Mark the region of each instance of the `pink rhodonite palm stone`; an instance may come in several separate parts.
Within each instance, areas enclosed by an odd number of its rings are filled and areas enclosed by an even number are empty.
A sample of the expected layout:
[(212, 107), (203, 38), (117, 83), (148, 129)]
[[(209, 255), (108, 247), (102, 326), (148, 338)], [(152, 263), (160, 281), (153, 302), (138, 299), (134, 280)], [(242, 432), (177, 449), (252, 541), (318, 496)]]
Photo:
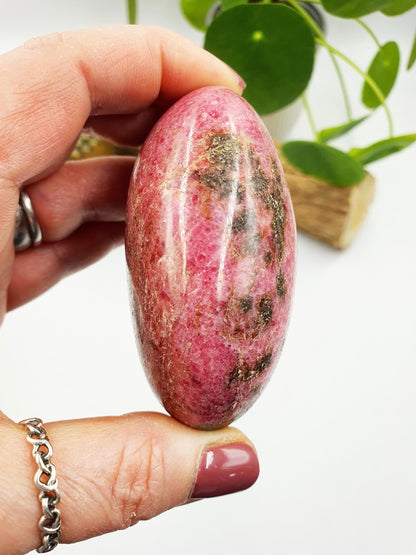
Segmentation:
[(187, 425), (204, 429), (224, 427), (245, 412), (258, 396), (269, 379), (282, 348), (288, 322), (294, 278), (296, 230), (291, 202), (275, 147), (261, 120), (247, 102), (225, 88), (207, 87), (193, 92), (178, 101), (156, 124), (145, 143), (133, 174), (128, 199), (126, 245), (135, 326), (144, 367), (151, 384), (170, 414)]

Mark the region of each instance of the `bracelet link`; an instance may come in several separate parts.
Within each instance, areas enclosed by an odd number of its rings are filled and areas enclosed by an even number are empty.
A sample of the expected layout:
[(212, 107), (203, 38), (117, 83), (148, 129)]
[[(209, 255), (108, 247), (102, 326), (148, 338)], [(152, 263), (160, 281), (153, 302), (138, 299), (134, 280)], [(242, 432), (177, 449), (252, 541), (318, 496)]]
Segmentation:
[(41, 419), (36, 418), (32, 418), (19, 422), (25, 426), (28, 433), (26, 440), (33, 445), (32, 453), (38, 467), (34, 480), (35, 485), (40, 489), (39, 498), (42, 508), (43, 514), (39, 522), (39, 527), (41, 534), (42, 545), (37, 549), (37, 553), (46, 553), (51, 551), (58, 546), (61, 535), (61, 513), (56, 507), (60, 500), (60, 494), (58, 488), (58, 483), (55, 466), (50, 462), (53, 452), (53, 450)]

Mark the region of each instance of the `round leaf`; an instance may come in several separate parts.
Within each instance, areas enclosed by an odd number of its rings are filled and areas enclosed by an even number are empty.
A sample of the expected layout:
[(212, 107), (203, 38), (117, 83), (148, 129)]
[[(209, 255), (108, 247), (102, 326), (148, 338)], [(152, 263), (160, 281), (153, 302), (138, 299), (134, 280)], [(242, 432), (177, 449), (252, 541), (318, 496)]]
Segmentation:
[[(399, 48), (396, 42), (391, 41), (385, 44), (380, 48), (369, 67), (368, 74), (376, 83), (385, 97), (387, 97), (393, 87), (398, 72), (400, 61), (400, 55)], [(362, 103), (369, 108), (374, 109), (378, 107), (381, 103), (371, 87), (365, 82), (362, 93)]]
[(407, 66), (408, 71), (412, 67), (416, 60), (416, 35), (415, 35), (412, 47), (409, 58)]
[(399, 136), (380, 141), (364, 148), (355, 148), (351, 150), (349, 154), (357, 161), (362, 164), (365, 165), (400, 151), (409, 146), (416, 141), (416, 134), (411, 134), (409, 135)]
[(226, 10), (241, 4), (246, 4), (247, 2), (247, 0), (221, 0), (221, 4), (223, 9)]
[(416, 0), (391, 0), (387, 5), (382, 8), (381, 12), (388, 16), (394, 16), (402, 14), (416, 6)]
[(207, 26), (206, 23), (207, 17), (211, 8), (214, 4), (216, 0), (181, 0), (181, 7), (184, 14), (186, 18), (193, 26), (199, 30), (205, 30)]
[(362, 181), (365, 176), (365, 171), (360, 163), (355, 160), (345, 153), (330, 146), (308, 141), (292, 141), (283, 144), (282, 148), (282, 152), (285, 157), (291, 164), (304, 173), (322, 180), (332, 185), (340, 187), (346, 187), (354, 185)]
[(205, 48), (231, 66), (248, 83), (243, 95), (260, 114), (270, 113), (286, 106), (298, 97), (305, 89), (311, 76), (314, 62), (315, 46), (313, 34), (309, 26), (300, 15), (291, 8), (277, 4), (239, 5), (221, 13), (212, 23), (206, 32)]
[(322, 0), (322, 5), (326, 11), (334, 15), (345, 18), (356, 18), (379, 10), (392, 1), (390, 0)]
[(324, 129), (319, 132), (319, 140), (323, 142), (327, 142), (328, 141), (342, 136), (361, 123), (366, 120), (368, 116), (364, 116), (358, 119), (352, 120), (342, 125), (334, 127)]

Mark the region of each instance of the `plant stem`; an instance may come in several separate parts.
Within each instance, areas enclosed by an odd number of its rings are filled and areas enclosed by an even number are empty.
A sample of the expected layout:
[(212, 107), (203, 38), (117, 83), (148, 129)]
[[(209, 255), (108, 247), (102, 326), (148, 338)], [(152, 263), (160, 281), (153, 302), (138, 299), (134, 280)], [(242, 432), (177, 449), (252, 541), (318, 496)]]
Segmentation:
[(309, 14), (299, 6), (295, 0), (286, 0), (306, 21), (316, 34), (319, 37), (323, 40), (324, 40), (324, 36), (320, 28), (316, 23), (309, 15)]
[[(364, 78), (364, 79), (372, 89), (378, 98), (385, 111), (388, 122), (390, 137), (393, 137), (393, 121), (389, 110), (386, 104), (385, 97), (376, 83), (368, 74), (363, 71), (351, 60), (341, 52), (330, 45), (326, 40), (320, 28), (307, 13), (298, 6), (294, 0), (286, 0), (307, 22), (315, 32), (317, 36), (315, 40), (317, 44), (320, 44), (326, 48), (330, 54), (337, 56), (342, 59)], [(350, 106), (348, 101), (346, 105), (350, 114)], [(345, 82), (342, 87), (346, 94)]]
[(301, 99), (307, 115), (311, 129), (314, 135), (315, 140), (320, 143), (319, 135), (313, 117), (312, 112), (305, 93), (301, 94)]
[(136, 0), (127, 0), (128, 18), (129, 25), (130, 24), (136, 24), (137, 20), (137, 5)]
[(346, 110), (349, 121), (353, 120), (352, 110), (348, 95), (347, 88), (340, 68), (337, 60), (333, 53), (329, 52), (332, 61), (336, 72), (337, 73), (344, 100)]
[(344, 100), (346, 110), (349, 121), (353, 120), (351, 105), (348, 94), (346, 86), (341, 70), (334, 54), (326, 45), (327, 45), (324, 34), (320, 28), (312, 18), (301, 8), (297, 5), (295, 1), (291, 0), (287, 0), (292, 6), (306, 21), (313, 30), (318, 38), (322, 41), (324, 45), (327, 49), (330, 57), (333, 64), (339, 80)]
[(367, 33), (371, 36), (374, 41), (379, 49), (381, 48), (381, 45), (376, 36), (369, 26), (363, 21), (360, 19), (358, 18), (354, 20), (365, 29)]
[(317, 43), (321, 44), (331, 51), (337, 56), (343, 60), (349, 65), (357, 72), (359, 73), (372, 89), (379, 100), (385, 111), (388, 121), (389, 129), (389, 133), (390, 137), (393, 137), (393, 123), (392, 119), (391, 114), (386, 104), (384, 96), (380, 89), (376, 83), (367, 73), (362, 70), (351, 60), (341, 52), (336, 49), (324, 41), (320, 39), (316, 39)]

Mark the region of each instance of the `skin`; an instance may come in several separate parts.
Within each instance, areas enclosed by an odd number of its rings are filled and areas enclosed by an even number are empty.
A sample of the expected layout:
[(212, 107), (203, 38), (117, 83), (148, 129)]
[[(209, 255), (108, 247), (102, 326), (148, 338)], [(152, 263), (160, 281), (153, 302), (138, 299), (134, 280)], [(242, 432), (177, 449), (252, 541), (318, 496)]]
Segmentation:
[[(23, 46), (0, 57), (0, 297), (0, 322), (7, 312), (33, 299), (67, 275), (92, 263), (123, 241), (124, 209), (133, 159), (105, 158), (70, 163), (66, 160), (82, 128), (92, 130), (105, 137), (126, 144), (141, 143), (158, 116), (173, 102), (188, 92), (205, 85), (221, 85), (241, 93), (242, 87), (238, 77), (220, 61), (181, 37), (160, 29), (128, 26), (69, 32), (32, 39)], [(61, 503), (63, 542), (73, 542), (125, 527), (188, 501), (196, 478), (199, 457), (206, 446), (241, 441), (250, 443), (239, 431), (230, 428), (213, 432), (201, 432), (189, 429), (163, 414), (135, 413), (115, 418), (104, 418), (44, 424), (54, 449), (53, 461), (57, 469), (62, 498)], [(0, 412), (0, 435), (12, 458), (12, 465), (6, 464), (8, 458), (0, 457), (0, 473), (5, 477), (0, 493), (0, 552), (4, 555), (21, 555), (39, 546), (39, 503), (33, 482), (34, 464), (24, 428), (13, 422)], [(13, 244), (15, 213), (21, 187), (29, 193), (43, 233), (43, 242), (40, 247), (15, 254)]]

